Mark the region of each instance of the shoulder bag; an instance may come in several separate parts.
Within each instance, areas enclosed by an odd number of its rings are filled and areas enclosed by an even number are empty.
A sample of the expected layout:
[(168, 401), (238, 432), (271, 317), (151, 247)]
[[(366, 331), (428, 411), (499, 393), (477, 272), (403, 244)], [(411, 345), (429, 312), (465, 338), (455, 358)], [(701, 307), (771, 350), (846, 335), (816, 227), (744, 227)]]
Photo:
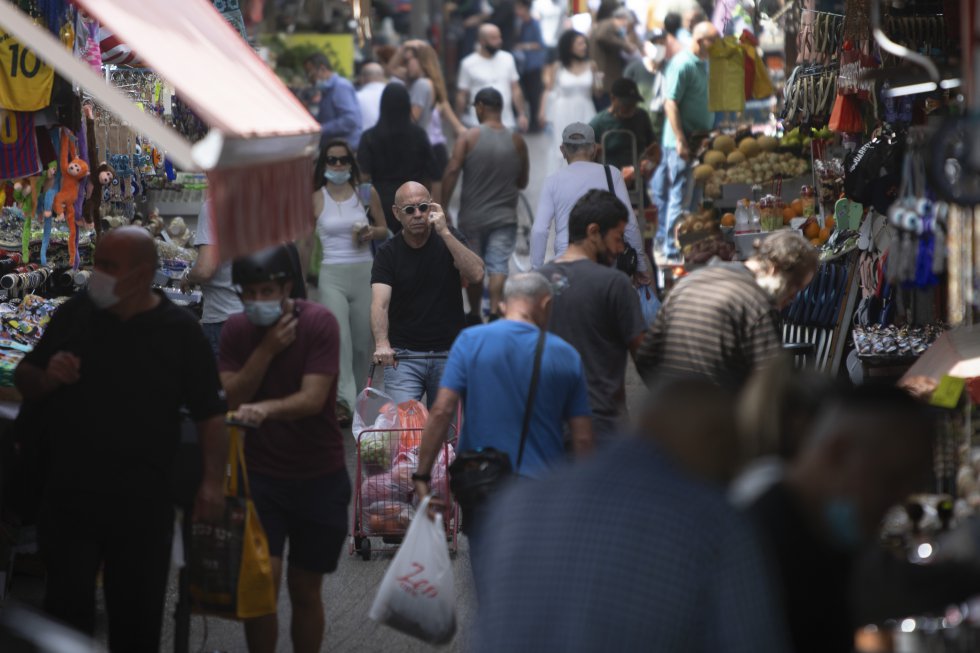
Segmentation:
[[(631, 277), (635, 274), (638, 268), (638, 254), (633, 246), (626, 242), (624, 245), (624, 251), (617, 257), (616, 264), (616, 268), (625, 273)], [(609, 192), (615, 195), (614, 187), (610, 167), (609, 165), (603, 165), (606, 177)]]
[(536, 346), (533, 369), (524, 414), (516, 465), (512, 467), (508, 453), (489, 447), (459, 452), (455, 460), (449, 467), (451, 491), (462, 508), (464, 515), (464, 532), (468, 532), (469, 519), (465, 515), (473, 515), (502, 484), (520, 470), (531, 418), (540, 372), (541, 361), (547, 333), (546, 329), (541, 329)]

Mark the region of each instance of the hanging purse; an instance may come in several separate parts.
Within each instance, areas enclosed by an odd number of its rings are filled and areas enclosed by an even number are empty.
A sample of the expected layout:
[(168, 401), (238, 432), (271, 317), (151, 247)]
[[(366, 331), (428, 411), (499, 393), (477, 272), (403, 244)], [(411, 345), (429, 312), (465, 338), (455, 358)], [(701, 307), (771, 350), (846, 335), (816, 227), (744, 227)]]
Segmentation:
[(451, 491), (463, 510), (463, 532), (468, 533), (472, 516), (501, 486), (504, 482), (520, 470), (533, 408), (540, 372), (541, 361), (547, 333), (546, 329), (541, 329), (537, 342), (530, 385), (524, 414), (516, 465), (512, 467), (509, 455), (505, 452), (489, 447), (458, 452), (454, 461), (449, 467)]
[[(631, 277), (635, 274), (638, 268), (638, 254), (635, 248), (626, 241), (624, 244), (624, 251), (617, 257), (616, 264), (616, 268), (622, 271)], [(603, 165), (607, 182), (608, 191), (615, 195), (611, 172), (609, 165)]]

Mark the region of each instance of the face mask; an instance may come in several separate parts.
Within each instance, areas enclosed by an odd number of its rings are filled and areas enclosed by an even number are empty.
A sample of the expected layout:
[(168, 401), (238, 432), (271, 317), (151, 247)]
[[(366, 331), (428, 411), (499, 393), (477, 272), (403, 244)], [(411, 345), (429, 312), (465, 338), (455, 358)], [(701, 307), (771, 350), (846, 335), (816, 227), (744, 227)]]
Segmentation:
[(649, 44), (645, 49), (646, 56), (654, 62), (659, 63), (663, 61), (666, 53), (666, 49), (664, 45), (656, 44)]
[(326, 170), (324, 173), (324, 177), (329, 181), (335, 184), (343, 184), (349, 181), (351, 175), (350, 171), (342, 171)]
[(117, 282), (115, 277), (99, 270), (93, 270), (89, 278), (86, 290), (90, 299), (100, 309), (107, 309), (119, 303), (120, 299), (115, 291)]
[(824, 520), (829, 529), (832, 542), (839, 548), (846, 550), (854, 550), (860, 547), (863, 540), (857, 506), (850, 499), (842, 498), (837, 498), (829, 501), (824, 507)]
[(244, 302), (244, 311), (247, 318), (251, 323), (257, 326), (264, 327), (271, 325), (278, 321), (282, 314), (282, 302), (279, 300), (269, 300), (267, 301), (252, 301)]

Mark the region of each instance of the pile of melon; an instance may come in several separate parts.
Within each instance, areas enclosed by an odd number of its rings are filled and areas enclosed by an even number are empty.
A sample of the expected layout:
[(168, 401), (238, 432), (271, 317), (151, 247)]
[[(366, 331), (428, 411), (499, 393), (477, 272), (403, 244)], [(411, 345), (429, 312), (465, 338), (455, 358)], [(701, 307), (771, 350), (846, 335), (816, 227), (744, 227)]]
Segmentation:
[(712, 148), (705, 153), (701, 164), (695, 167), (694, 172), (695, 181), (705, 184), (705, 196), (712, 198), (721, 198), (721, 185), (733, 183), (762, 184), (780, 176), (787, 178), (801, 175), (809, 171), (809, 163), (789, 153), (776, 153), (780, 140), (767, 136), (742, 138), (737, 144), (733, 137), (726, 135), (718, 135), (713, 141)]

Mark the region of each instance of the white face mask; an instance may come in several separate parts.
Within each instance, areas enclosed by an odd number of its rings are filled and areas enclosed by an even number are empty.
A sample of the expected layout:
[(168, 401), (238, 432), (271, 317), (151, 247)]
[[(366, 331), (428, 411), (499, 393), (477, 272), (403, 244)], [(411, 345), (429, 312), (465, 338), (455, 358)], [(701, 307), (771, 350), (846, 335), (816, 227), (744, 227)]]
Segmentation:
[(663, 62), (666, 53), (666, 49), (664, 45), (654, 44), (648, 41), (644, 45), (644, 53), (647, 58), (657, 63)]
[(119, 303), (120, 299), (115, 291), (117, 279), (113, 276), (96, 269), (91, 272), (86, 289), (89, 297), (98, 309), (107, 309)]

